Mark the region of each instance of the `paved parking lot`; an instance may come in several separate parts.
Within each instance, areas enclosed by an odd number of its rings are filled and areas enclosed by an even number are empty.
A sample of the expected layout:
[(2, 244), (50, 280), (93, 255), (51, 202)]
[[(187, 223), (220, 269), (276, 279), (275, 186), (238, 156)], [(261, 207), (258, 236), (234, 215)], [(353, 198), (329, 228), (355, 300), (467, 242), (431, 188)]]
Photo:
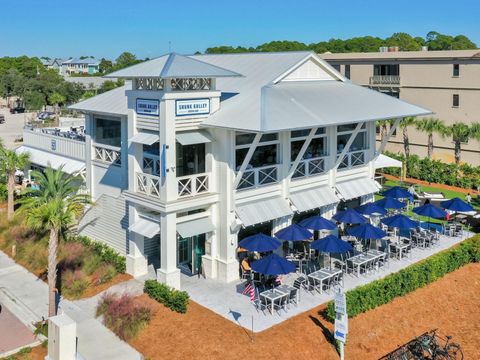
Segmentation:
[(5, 146), (11, 149), (19, 145), (14, 143), (14, 140), (22, 136), (22, 131), (27, 119), (31, 118), (32, 113), (18, 114), (10, 114), (8, 108), (0, 108), (0, 114), (5, 115), (5, 123), (0, 124), (0, 137), (3, 141)]

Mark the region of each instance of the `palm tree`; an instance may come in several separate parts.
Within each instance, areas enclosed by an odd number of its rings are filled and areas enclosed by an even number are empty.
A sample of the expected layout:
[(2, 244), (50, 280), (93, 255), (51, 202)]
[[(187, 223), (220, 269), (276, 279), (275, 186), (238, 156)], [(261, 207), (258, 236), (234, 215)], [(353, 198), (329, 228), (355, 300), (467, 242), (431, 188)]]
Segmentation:
[(12, 220), (14, 213), (14, 201), (15, 179), (15, 173), (17, 169), (24, 169), (29, 162), (29, 154), (27, 153), (18, 154), (14, 151), (7, 149), (0, 142), (0, 172), (7, 177), (7, 214), (8, 220)]
[(387, 126), (391, 126), (390, 127), (394, 124), (395, 120), (393, 119), (388, 119), (384, 120), (381, 120), (377, 121), (377, 123), (380, 127), (380, 135), (381, 139), (379, 140), (383, 141), (386, 136), (387, 136), (388, 132)]
[(452, 136), (452, 140), (454, 141), (455, 163), (459, 166), (461, 159), (461, 144), (468, 142), (470, 138), (480, 140), (480, 123), (472, 123), (470, 127), (464, 123), (459, 122), (455, 123), (447, 128), (446, 133), (447, 135)]
[(26, 225), (37, 231), (49, 231), (48, 256), (48, 276), (49, 298), (49, 316), (56, 316), (56, 293), (57, 271), (57, 255), (59, 238), (76, 225), (79, 218), (83, 213), (84, 205), (88, 202), (88, 198), (84, 195), (78, 195), (80, 178), (68, 175), (62, 171), (62, 167), (57, 170), (48, 167), (44, 172), (34, 171), (33, 175), (38, 179), (39, 190), (32, 190), (31, 195), (22, 204), (22, 211), (25, 215), (25, 221)]
[(415, 117), (405, 117), (400, 124), (400, 126), (402, 129), (404, 146), (404, 150), (406, 159), (408, 159), (410, 155), (410, 148), (408, 132), (407, 128), (410, 126), (415, 125), (417, 121)]
[(433, 133), (436, 133), (445, 138), (446, 132), (446, 127), (443, 121), (437, 118), (427, 118), (423, 119), (419, 119), (416, 123), (416, 129), (428, 134), (428, 158), (432, 160), (434, 146), (433, 139)]

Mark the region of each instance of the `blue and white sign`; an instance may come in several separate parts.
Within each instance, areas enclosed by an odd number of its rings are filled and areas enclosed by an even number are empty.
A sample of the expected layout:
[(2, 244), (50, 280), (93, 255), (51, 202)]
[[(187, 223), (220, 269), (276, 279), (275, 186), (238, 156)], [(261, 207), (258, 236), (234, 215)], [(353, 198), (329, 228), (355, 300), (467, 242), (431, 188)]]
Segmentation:
[(176, 116), (200, 115), (210, 114), (210, 101), (209, 97), (204, 99), (176, 100)]
[(52, 151), (56, 151), (57, 144), (56, 143), (56, 139), (52, 139), (51, 142), (51, 149)]
[[(335, 294), (334, 302), (336, 314), (335, 323), (334, 334), (334, 338), (342, 342), (342, 344), (346, 342), (346, 337), (348, 333), (348, 316), (346, 306), (346, 298), (344, 292), (339, 292)], [(343, 350), (340, 351), (343, 352)]]
[(137, 115), (155, 116), (159, 116), (159, 100), (145, 99), (137, 99), (136, 102), (136, 111)]

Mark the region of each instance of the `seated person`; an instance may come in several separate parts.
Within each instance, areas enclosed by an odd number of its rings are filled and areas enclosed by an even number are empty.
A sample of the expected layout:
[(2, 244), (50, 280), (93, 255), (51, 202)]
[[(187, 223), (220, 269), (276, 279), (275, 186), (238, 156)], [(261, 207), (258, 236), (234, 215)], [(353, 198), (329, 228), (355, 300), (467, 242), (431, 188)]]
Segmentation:
[(249, 263), (248, 258), (244, 258), (241, 262), (241, 266), (243, 270), (244, 271), (246, 272), (251, 271), (251, 268)]

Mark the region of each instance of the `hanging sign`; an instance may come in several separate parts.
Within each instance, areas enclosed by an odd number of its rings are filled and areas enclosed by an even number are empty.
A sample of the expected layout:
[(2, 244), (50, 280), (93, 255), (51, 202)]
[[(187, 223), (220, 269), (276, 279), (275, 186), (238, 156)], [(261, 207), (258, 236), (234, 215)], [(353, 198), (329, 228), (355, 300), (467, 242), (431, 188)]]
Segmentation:
[(176, 116), (200, 115), (210, 114), (210, 101), (209, 97), (204, 99), (200, 99), (180, 100), (176, 100)]
[(159, 100), (145, 99), (136, 99), (136, 111), (137, 115), (158, 116), (159, 116)]

